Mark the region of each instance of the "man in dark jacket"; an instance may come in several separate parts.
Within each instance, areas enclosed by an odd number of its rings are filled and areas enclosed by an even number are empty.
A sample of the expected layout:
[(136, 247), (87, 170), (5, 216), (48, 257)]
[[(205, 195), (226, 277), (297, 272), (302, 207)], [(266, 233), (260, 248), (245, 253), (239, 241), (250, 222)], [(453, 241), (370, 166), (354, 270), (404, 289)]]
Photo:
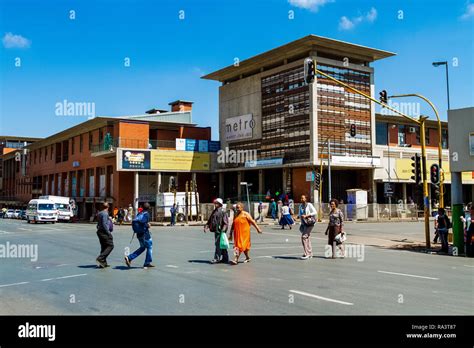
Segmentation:
[(146, 250), (145, 262), (143, 268), (146, 269), (155, 267), (152, 263), (153, 242), (151, 234), (149, 230), (150, 226), (150, 217), (149, 213), (150, 205), (147, 201), (143, 206), (143, 211), (138, 214), (137, 218), (140, 222), (143, 227), (143, 233), (137, 233), (137, 238), (140, 244), (139, 248), (131, 254), (125, 257), (125, 262), (129, 268), (131, 266), (131, 262), (142, 253)]
[(222, 210), (223, 204), (223, 199), (217, 198), (214, 202), (215, 208), (211, 214), (204, 228), (204, 233), (208, 229), (215, 234), (215, 251), (214, 258), (211, 263), (229, 263), (228, 253), (227, 249), (220, 249), (220, 241), (221, 233), (226, 233), (228, 226), (228, 217), (226, 213)]
[(99, 268), (104, 268), (109, 266), (107, 263), (106, 259), (112, 251), (114, 247), (113, 238), (111, 233), (109, 229), (109, 215), (108, 210), (109, 206), (108, 203), (103, 203), (102, 208), (97, 217), (98, 222), (97, 225), (97, 235), (99, 239), (101, 247), (101, 252), (96, 260), (98, 264)]

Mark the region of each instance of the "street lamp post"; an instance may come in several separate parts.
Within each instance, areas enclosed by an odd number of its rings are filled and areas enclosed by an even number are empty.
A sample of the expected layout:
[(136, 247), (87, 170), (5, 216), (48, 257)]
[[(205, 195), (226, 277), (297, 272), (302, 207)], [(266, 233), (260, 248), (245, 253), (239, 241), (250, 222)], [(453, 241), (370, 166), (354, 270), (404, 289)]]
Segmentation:
[(242, 186), (246, 186), (246, 190), (247, 200), (248, 205), (249, 213), (251, 213), (250, 201), (249, 196), (249, 191), (248, 187), (253, 185), (252, 183), (244, 182), (240, 182), (241, 187)]
[(395, 125), (390, 125), (392, 126), (388, 127), (388, 162), (388, 178), (389, 182), (390, 192), (386, 192), (388, 193), (389, 203), (389, 220), (391, 220), (391, 196), (392, 192), (391, 179), (391, 165), (390, 146), (390, 129), (393, 129), (397, 126)]
[(431, 64), (435, 67), (442, 66), (440, 65), (445, 65), (446, 76), (447, 92), (447, 98), (448, 110), (450, 110), (450, 102), (449, 83), (449, 79), (448, 66), (448, 62), (446, 61), (443, 61), (439, 62), (434, 62)]

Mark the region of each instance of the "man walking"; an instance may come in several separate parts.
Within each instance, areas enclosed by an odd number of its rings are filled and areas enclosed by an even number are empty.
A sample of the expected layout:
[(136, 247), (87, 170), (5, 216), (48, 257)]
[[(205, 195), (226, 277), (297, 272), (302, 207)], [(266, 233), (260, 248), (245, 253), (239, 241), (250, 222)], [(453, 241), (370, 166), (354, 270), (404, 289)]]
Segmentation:
[(109, 215), (108, 210), (109, 206), (108, 203), (103, 203), (102, 208), (97, 217), (98, 218), (97, 229), (97, 235), (99, 239), (101, 247), (101, 252), (96, 260), (98, 264), (99, 268), (105, 268), (109, 266), (107, 263), (106, 259), (112, 251), (114, 247), (113, 238), (111, 233), (109, 229)]
[(214, 202), (215, 208), (211, 214), (204, 228), (204, 233), (208, 229), (215, 234), (215, 251), (214, 258), (210, 263), (228, 263), (229, 261), (228, 253), (227, 249), (220, 249), (220, 243), (221, 233), (226, 233), (228, 226), (228, 217), (226, 213), (222, 209), (223, 205), (223, 201), (221, 198), (217, 198)]
[(176, 222), (176, 216), (177, 208), (176, 203), (174, 203), (170, 210), (171, 216), (171, 221), (170, 226), (174, 226)]
[(448, 232), (451, 224), (449, 219), (447, 215), (445, 215), (445, 209), (443, 208), (439, 208), (438, 211), (438, 216), (436, 219), (438, 230), (442, 245), (440, 252), (444, 253), (448, 253), (449, 249), (448, 238)]
[(277, 215), (277, 205), (274, 199), (272, 197), (270, 207), (271, 214), (273, 221), (275, 221), (277, 216), (276, 213)]
[(150, 217), (149, 213), (150, 205), (148, 202), (143, 204), (143, 211), (139, 214), (137, 216), (132, 223), (133, 228), (135, 233), (137, 234), (137, 238), (141, 246), (131, 254), (125, 257), (125, 262), (129, 268), (131, 266), (131, 262), (146, 250), (146, 254), (144, 266), (143, 268), (146, 269), (155, 267), (152, 263), (152, 239), (151, 234), (149, 230), (150, 224), (149, 225)]

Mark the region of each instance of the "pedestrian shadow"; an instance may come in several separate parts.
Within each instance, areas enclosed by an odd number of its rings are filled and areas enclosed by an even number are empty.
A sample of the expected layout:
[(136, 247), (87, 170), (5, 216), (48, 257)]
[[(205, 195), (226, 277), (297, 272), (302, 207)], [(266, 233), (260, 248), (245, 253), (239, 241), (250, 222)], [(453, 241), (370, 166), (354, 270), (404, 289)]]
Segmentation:
[[(293, 260), (301, 260), (301, 256), (272, 256), (272, 258), (276, 259)], [(326, 259), (326, 257), (322, 256), (313, 256), (313, 259)]]
[(188, 260), (189, 263), (197, 263), (206, 264), (210, 264), (212, 263), (208, 260)]
[(122, 265), (121, 266), (117, 266), (113, 267), (113, 269), (118, 270), (126, 270), (137, 269), (141, 269), (144, 267), (132, 266), (130, 267)]
[(90, 264), (92, 265), (80, 265), (76, 267), (81, 268), (90, 269), (93, 268), (97, 268), (99, 267), (95, 264)]

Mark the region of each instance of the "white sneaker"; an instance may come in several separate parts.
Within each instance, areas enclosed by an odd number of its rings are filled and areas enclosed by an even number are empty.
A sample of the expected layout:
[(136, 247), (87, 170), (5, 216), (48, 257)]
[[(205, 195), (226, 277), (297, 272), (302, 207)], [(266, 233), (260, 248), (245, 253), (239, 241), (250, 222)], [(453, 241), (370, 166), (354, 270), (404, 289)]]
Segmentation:
[(310, 258), (312, 258), (312, 256), (308, 255), (304, 255), (300, 258), (303, 260), (306, 260)]

